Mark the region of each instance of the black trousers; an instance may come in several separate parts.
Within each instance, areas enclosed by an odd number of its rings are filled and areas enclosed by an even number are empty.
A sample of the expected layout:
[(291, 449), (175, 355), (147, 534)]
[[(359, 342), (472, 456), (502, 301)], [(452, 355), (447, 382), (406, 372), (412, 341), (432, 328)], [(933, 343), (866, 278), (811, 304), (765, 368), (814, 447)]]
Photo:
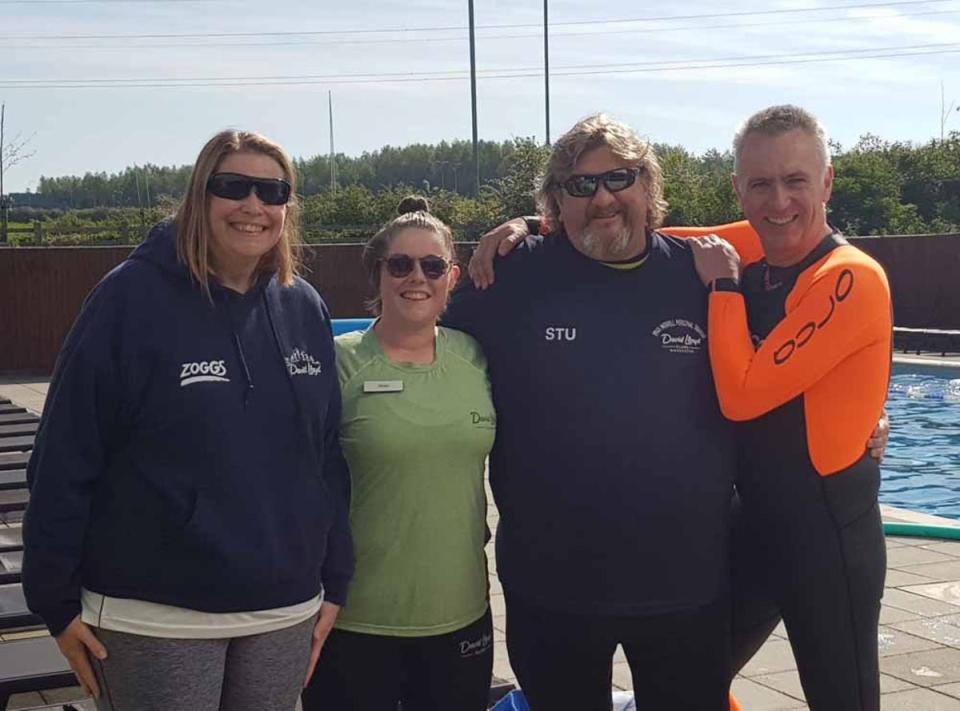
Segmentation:
[(612, 658), (617, 645), (622, 645), (633, 677), (634, 692), (640, 708), (667, 709), (674, 711), (727, 711), (730, 676), (730, 607), (726, 599), (701, 608), (654, 615), (636, 616), (581, 614), (548, 610), (508, 593), (505, 597), (507, 617), (507, 645), (511, 665), (533, 711), (611, 711)]
[(493, 639), (492, 618), (489, 610), (479, 620), (455, 632), (427, 637), (397, 637), (350, 632), (334, 629), (324, 645), (316, 671), (302, 698), (304, 711), (446, 711), (483, 711), (487, 709), (493, 664)]

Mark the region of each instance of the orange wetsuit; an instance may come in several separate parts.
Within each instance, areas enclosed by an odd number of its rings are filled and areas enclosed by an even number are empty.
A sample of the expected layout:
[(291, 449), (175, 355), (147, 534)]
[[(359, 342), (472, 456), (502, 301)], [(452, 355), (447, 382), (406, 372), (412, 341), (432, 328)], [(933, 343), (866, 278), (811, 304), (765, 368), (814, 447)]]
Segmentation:
[(762, 260), (764, 256), (763, 248), (755, 231), (746, 220), (716, 226), (706, 227), (686, 227), (682, 226), (670, 227), (664, 227), (659, 230), (664, 233), (680, 237), (703, 236), (709, 234), (715, 234), (722, 237), (737, 250), (742, 267)]
[[(710, 295), (708, 342), (716, 386), (723, 414), (742, 423), (738, 429), (743, 455), (737, 484), (746, 517), (762, 535), (762, 560), (793, 646), (808, 704), (813, 711), (874, 711), (879, 708), (877, 629), (885, 569), (885, 552), (877, 496), (880, 481), (879, 466), (864, 447), (881, 413), (888, 386), (891, 356), (892, 322), (889, 286), (879, 264), (836, 234), (830, 234), (798, 265), (775, 268), (762, 259), (743, 270), (740, 293), (717, 291)], [(721, 227), (708, 230), (725, 236)]]

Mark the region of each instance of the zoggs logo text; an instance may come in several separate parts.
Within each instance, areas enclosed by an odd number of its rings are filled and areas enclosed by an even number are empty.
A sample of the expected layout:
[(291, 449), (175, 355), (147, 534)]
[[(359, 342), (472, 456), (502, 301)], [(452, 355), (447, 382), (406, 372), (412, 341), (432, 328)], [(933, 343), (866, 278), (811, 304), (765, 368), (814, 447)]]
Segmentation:
[(852, 271), (845, 269), (838, 276), (832, 293), (829, 297), (829, 302), (825, 316), (818, 322), (810, 321), (803, 325), (794, 337), (788, 340), (778, 347), (774, 353), (774, 364), (779, 365), (786, 363), (798, 349), (806, 345), (816, 333), (829, 323), (839, 305), (849, 297), (854, 285), (854, 277)]
[(181, 387), (192, 384), (202, 382), (230, 382), (226, 376), (227, 372), (224, 360), (210, 360), (212, 361), (193, 362), (183, 363), (181, 367), (180, 382)]

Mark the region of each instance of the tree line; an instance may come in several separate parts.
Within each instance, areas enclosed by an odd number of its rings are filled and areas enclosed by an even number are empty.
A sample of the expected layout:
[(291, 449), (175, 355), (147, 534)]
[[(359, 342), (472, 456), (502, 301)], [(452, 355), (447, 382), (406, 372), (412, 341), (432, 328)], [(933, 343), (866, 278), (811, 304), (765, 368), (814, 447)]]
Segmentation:
[[(459, 238), (473, 238), (503, 218), (534, 212), (533, 193), (550, 150), (527, 137), (504, 142), (480, 142), (480, 187), (477, 191), (470, 141), (457, 141), (384, 148), (355, 157), (336, 155), (337, 189), (332, 187), (329, 156), (295, 160), (300, 186), (302, 221), (308, 241), (359, 239), (368, 236), (372, 227), (390, 219), (401, 196), (413, 192), (430, 195), (435, 213), (454, 226)], [(829, 220), (849, 235), (960, 232), (960, 132), (952, 132), (949, 137), (918, 144), (885, 141), (875, 135), (865, 135), (851, 148), (830, 144), (836, 175)], [(44, 220), (54, 232), (69, 232), (70, 225), (80, 226), (111, 221), (133, 227), (171, 211), (187, 185), (191, 166), (167, 167), (149, 165), (129, 167), (119, 173), (41, 178), (36, 193), (15, 195), (11, 221)], [(698, 155), (678, 146), (656, 145), (665, 174), (665, 195), (670, 205), (667, 224), (710, 225), (736, 220), (740, 215), (731, 184), (732, 153), (713, 150)]]

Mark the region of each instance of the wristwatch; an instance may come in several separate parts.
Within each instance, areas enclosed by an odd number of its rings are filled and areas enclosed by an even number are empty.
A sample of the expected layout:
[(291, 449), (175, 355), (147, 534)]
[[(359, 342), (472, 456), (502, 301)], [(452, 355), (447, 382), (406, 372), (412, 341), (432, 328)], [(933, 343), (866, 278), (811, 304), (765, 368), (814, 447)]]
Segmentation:
[(550, 233), (550, 227), (548, 219), (544, 216), (525, 216), (523, 218), (526, 224), (529, 234), (534, 236), (541, 235), (546, 235)]
[(710, 283), (709, 290), (711, 293), (716, 292), (731, 292), (740, 293), (741, 291), (740, 286), (737, 280), (729, 277), (716, 278)]

